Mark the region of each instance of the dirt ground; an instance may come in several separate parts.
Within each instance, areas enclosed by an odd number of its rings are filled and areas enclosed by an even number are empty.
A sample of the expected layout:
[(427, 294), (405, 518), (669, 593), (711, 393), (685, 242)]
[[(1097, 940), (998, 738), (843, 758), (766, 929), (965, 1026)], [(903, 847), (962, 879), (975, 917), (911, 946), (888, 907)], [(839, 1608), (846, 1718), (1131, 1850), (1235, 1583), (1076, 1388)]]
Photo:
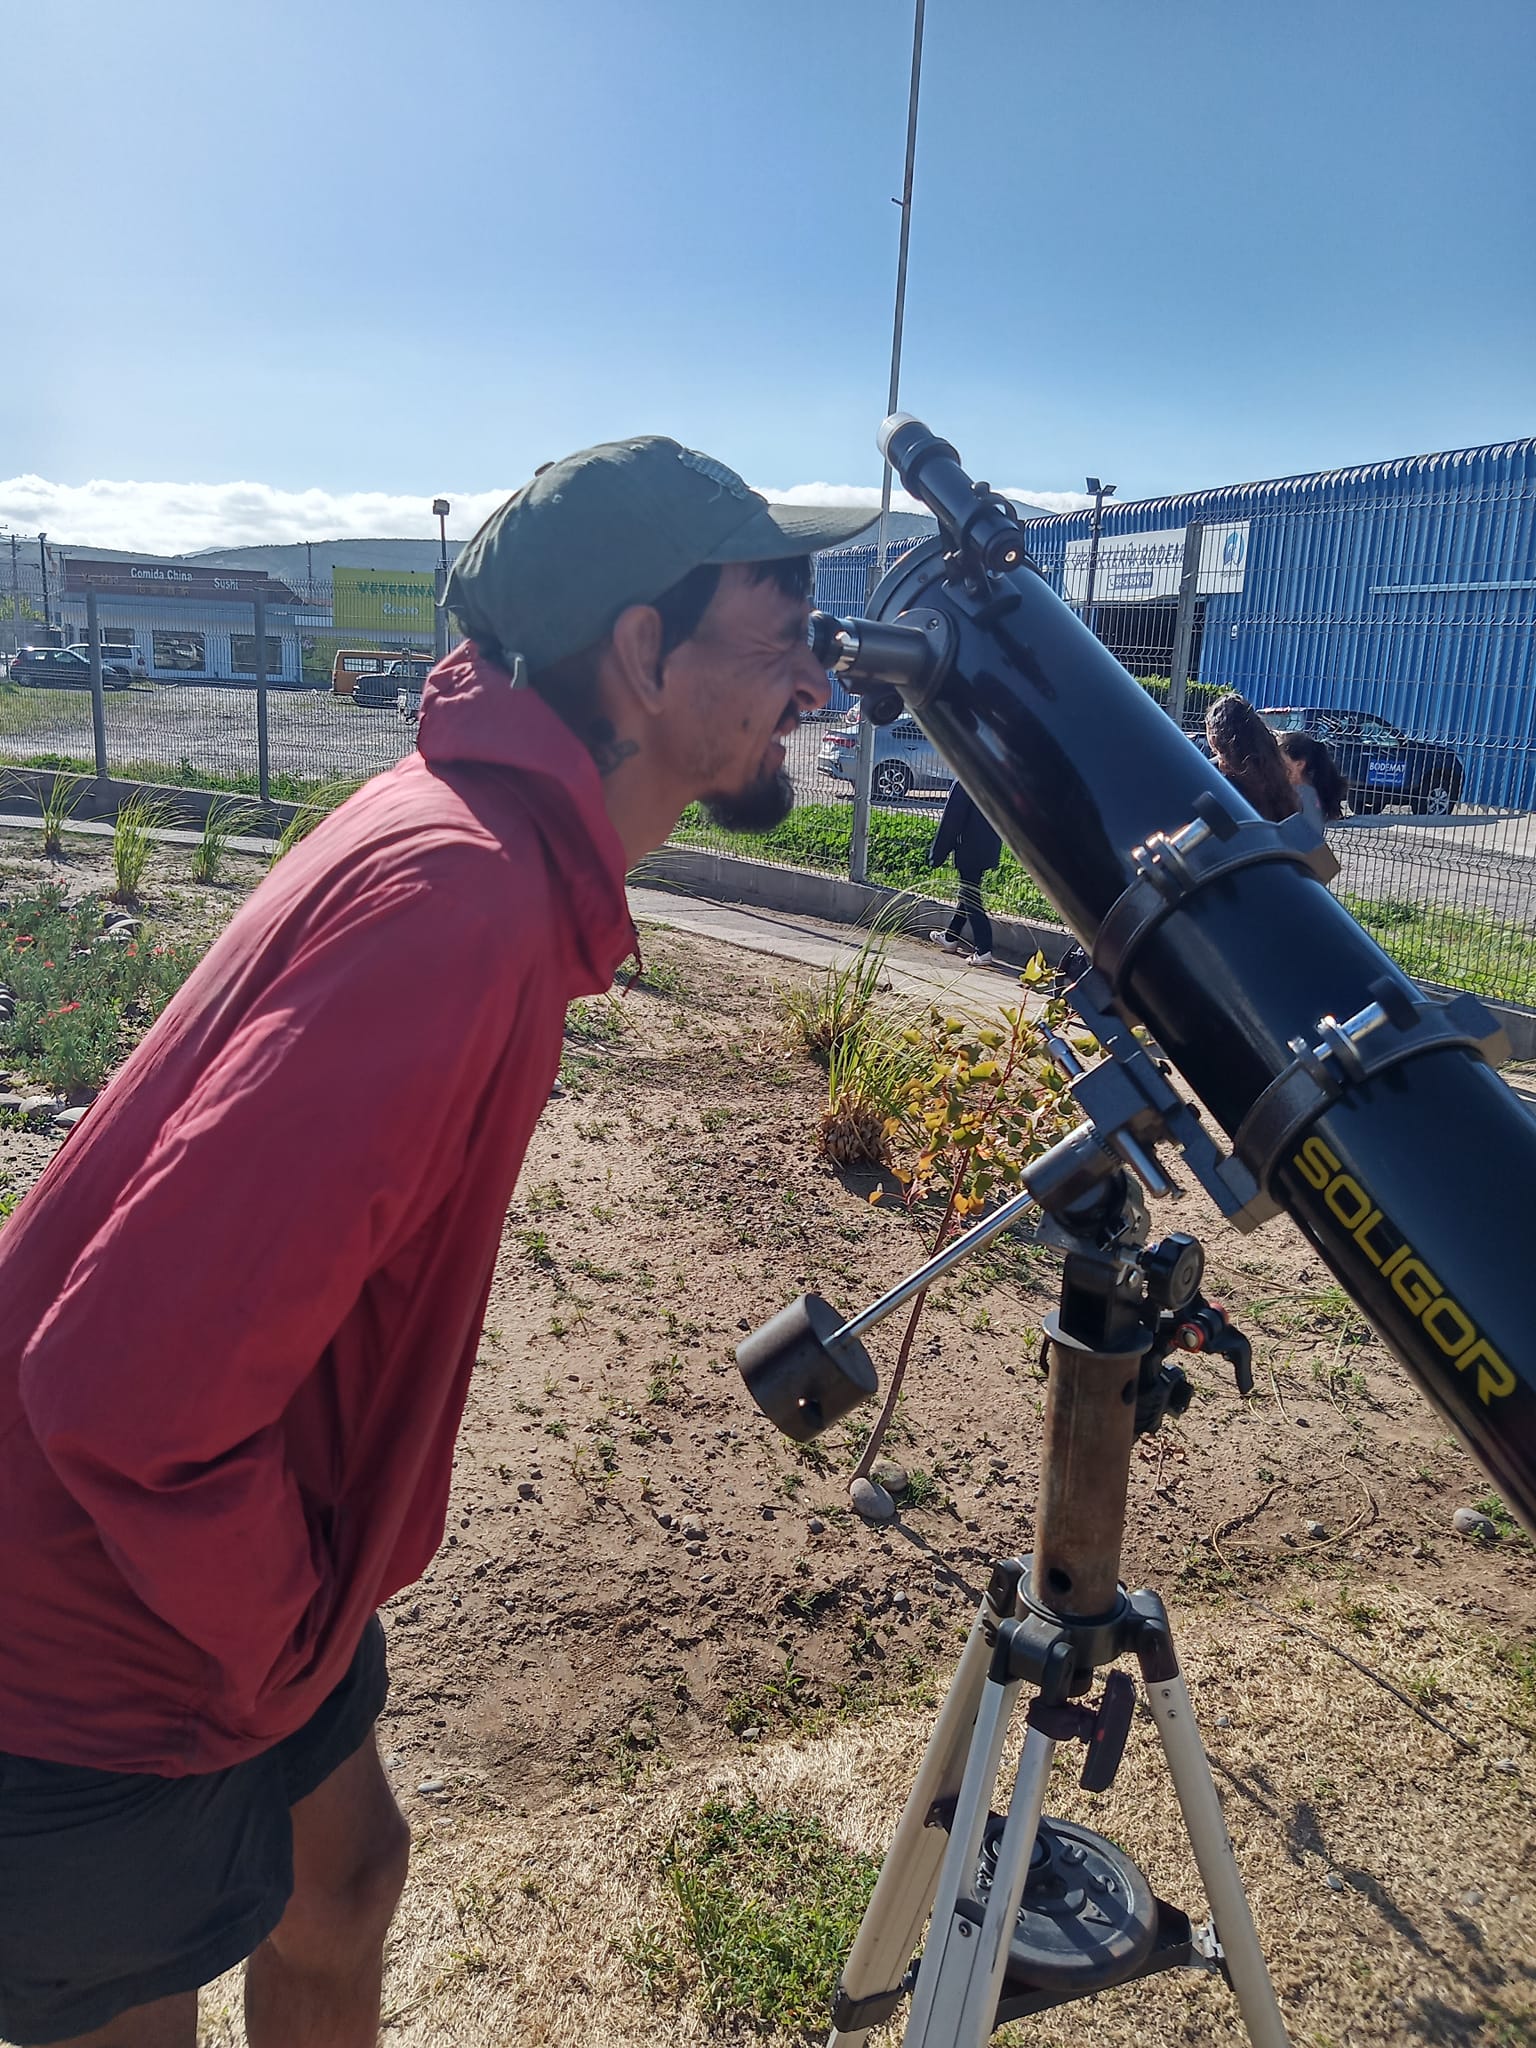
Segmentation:
[[(849, 1514), (846, 1490), (860, 1431), (797, 1451), (757, 1416), (731, 1360), (739, 1336), (805, 1288), (851, 1311), (920, 1259), (916, 1227), (814, 1157), (822, 1077), (790, 1044), (777, 993), (796, 968), (661, 927), (643, 932), (644, 980), (572, 1011), (562, 1093), (542, 1117), (508, 1216), (443, 1546), (431, 1570), (386, 1610), (393, 1684), (380, 1742), (418, 1843), (416, 1873), (394, 1937), (386, 2039), (412, 2043), (704, 2041), (696, 2013), (655, 2009), (625, 1959), (627, 1935), (657, 1912), (656, 1856), (672, 1825), (712, 1789), (745, 1790), (823, 1815), (849, 1845), (878, 1852), (889, 1834), (992, 1559), (1027, 1548), (1037, 1482), (1039, 1317), (1055, 1300), (1054, 1262), (1022, 1246), (992, 1249), (934, 1292), (887, 1452), (909, 1470), (912, 1504), (884, 1531)], [(1487, 1482), (1286, 1223), (1241, 1239), (1193, 1195), (1155, 1215), (1206, 1240), (1208, 1287), (1254, 1339), (1257, 1391), (1246, 1403), (1204, 1362), (1189, 1414), (1137, 1448), (1124, 1571), (1169, 1599), (1254, 1906), (1295, 2038), (1319, 2044), (1536, 2042), (1536, 1549), (1514, 1529), (1490, 1545), (1454, 1535), (1451, 1513), (1488, 1495)], [(1182, 1974), (1043, 2018), (1019, 2039), (1067, 2043), (1239, 2039), (1230, 1995)], [(1198, 1887), (1149, 1727), (1140, 1729), (1097, 1825), (1131, 1849), (1166, 1895), (1197, 1906)], [(183, 885), (184, 855), (164, 855), (151, 879), (150, 907), (183, 922), (239, 897)], [(55, 1141), (0, 1129), (0, 1173), (26, 1186)], [(43, 866), (10, 839), (0, 843), (0, 891), (15, 892)], [(240, 2040), (228, 1982), (207, 1999), (208, 2043)], [(1061, 1766), (1051, 1806), (1091, 1817)], [(72, 855), (70, 887), (98, 884), (100, 862)], [(870, 1343), (883, 1371), (895, 1352), (888, 1325)]]

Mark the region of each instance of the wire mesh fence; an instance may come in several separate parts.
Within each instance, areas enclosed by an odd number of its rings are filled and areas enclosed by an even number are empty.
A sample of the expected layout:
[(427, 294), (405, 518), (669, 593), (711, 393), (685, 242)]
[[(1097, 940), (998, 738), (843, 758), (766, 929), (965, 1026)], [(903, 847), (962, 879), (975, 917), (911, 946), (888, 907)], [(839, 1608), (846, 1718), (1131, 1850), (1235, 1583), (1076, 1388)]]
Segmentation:
[[(1328, 832), (1342, 868), (1336, 889), (1384, 946), (1420, 979), (1536, 1004), (1536, 459), (1487, 449), (1476, 463), (1319, 479), (1104, 510), (1096, 548), (1087, 516), (1028, 521), (1029, 546), (1042, 574), (1120, 660), (1198, 739), (1209, 704), (1228, 688), (1329, 745), (1346, 785), (1345, 814)], [(145, 559), (80, 563), (26, 537), (0, 539), (0, 649), (18, 650), (0, 687), (0, 760), (145, 782), (318, 801), (393, 764), (415, 744), (415, 703), (435, 646), (432, 576), (357, 569), (292, 579)], [(796, 809), (771, 835), (726, 835), (697, 807), (684, 814), (674, 838), (761, 861), (847, 874), (853, 837), (858, 705), (834, 682), (827, 711), (803, 722), (785, 747)], [(867, 876), (878, 885), (952, 897), (953, 871), (928, 869), (927, 852), (952, 775), (912, 718), (904, 717), (875, 733)], [(875, 549), (866, 543), (817, 558), (816, 604), (857, 615), (874, 580)], [(1048, 921), (1054, 913), (1011, 854), (986, 886), (993, 909)], [(102, 735), (95, 734), (87, 642), (93, 611), (102, 650)]]

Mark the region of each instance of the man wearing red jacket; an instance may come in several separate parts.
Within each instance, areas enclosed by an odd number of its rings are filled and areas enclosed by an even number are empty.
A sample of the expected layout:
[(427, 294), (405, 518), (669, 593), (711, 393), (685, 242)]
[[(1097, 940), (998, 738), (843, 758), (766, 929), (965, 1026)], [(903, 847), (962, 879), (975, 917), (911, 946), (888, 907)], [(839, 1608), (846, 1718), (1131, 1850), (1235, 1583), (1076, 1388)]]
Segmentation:
[(404, 1881), (408, 1837), (371, 1732), (387, 1690), (378, 1605), (418, 1576), (442, 1539), (454, 1444), (508, 1201), (530, 1134), (557, 1072), (567, 1003), (606, 988), (633, 945), (624, 876), (698, 799), (727, 827), (764, 829), (790, 808), (783, 741), (828, 689), (806, 642), (810, 552), (861, 531), (864, 515), (770, 507), (724, 466), (660, 437), (635, 437), (553, 464), (498, 511), (459, 557), (447, 598), (468, 638), (427, 681), (415, 755), (364, 788), (279, 865), (234, 919), (0, 1234), (0, 2039), (99, 2048), (195, 2048), (197, 1987), (244, 1958), (250, 2048), (361, 2048), (376, 2041), (384, 1935)]

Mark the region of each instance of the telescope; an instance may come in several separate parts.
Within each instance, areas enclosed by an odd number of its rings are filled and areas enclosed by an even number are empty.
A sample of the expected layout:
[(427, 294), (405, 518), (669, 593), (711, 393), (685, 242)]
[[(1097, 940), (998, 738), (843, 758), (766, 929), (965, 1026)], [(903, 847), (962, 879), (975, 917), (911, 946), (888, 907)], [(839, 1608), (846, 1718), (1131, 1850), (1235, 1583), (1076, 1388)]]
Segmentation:
[(967, 476), (954, 449), (917, 420), (899, 414), (884, 422), (879, 443), (907, 491), (935, 514), (941, 533), (901, 559), (874, 590), (865, 619), (813, 618), (813, 645), (876, 724), (910, 713), (1060, 913), (1092, 962), (1073, 1007), (1131, 1051), (1134, 1026), (1144, 1026), (1227, 1139), (1225, 1157), (1184, 1155), (1227, 1219), (1246, 1231), (1282, 1211), (1297, 1225), (1528, 1529), (1536, 1530), (1536, 1338), (1523, 1270), (1536, 1217), (1536, 1122), (1494, 1070), (1507, 1049), (1495, 1021), (1472, 996), (1426, 994), (1375, 944), (1325, 886), (1337, 869), (1322, 839), (1297, 816), (1275, 825), (1260, 818), (1046, 583), (1007, 501)]
[[(1536, 1342), (1523, 1270), (1536, 1213), (1536, 1122), (1496, 1073), (1508, 1041), (1474, 997), (1420, 990), (1328, 891), (1338, 862), (1305, 819), (1263, 820), (1045, 582), (1009, 502), (967, 474), (955, 449), (910, 415), (893, 415), (880, 429), (880, 450), (940, 530), (884, 574), (860, 619), (812, 615), (811, 645), (877, 725), (909, 713), (1055, 906), (1083, 953), (1066, 997), (1103, 1054), (1087, 1066), (1059, 1032), (1046, 1039), (1084, 1122), (1024, 1170), (1022, 1189), (861, 1313), (845, 1318), (817, 1295), (801, 1296), (741, 1343), (737, 1361), (758, 1407), (792, 1438), (811, 1438), (877, 1390), (864, 1334), (988, 1239), (1033, 1220), (1034, 1238), (1065, 1253), (1060, 1306), (1045, 1322), (1048, 1383), (1034, 1552), (997, 1564), (837, 1992), (831, 2043), (856, 2048), (910, 1996), (906, 2048), (979, 2048), (996, 2025), (1173, 1966), (1216, 1968), (1228, 1979), (1257, 2048), (1287, 2042), (1161, 1601), (1117, 1580), (1132, 1444), (1188, 1398), (1177, 1352), (1215, 1351), (1251, 1390), (1247, 1342), (1199, 1292), (1202, 1251), (1182, 1233), (1149, 1244), (1143, 1196), (1174, 1188), (1159, 1151), (1172, 1151), (1239, 1231), (1288, 1215), (1518, 1515), (1536, 1532)], [(1086, 1744), (1085, 1787), (1108, 1789), (1132, 1722), (1126, 1657), (1137, 1661), (1214, 1919), (1206, 1931), (1158, 1898), (1117, 1843), (1042, 1816), (1046, 1780), (1060, 1743)], [(1008, 1724), (1024, 1685), (1035, 1689), (1007, 1814), (990, 1811)], [(1101, 1670), (1110, 1670), (1098, 1707), (1077, 1706)]]

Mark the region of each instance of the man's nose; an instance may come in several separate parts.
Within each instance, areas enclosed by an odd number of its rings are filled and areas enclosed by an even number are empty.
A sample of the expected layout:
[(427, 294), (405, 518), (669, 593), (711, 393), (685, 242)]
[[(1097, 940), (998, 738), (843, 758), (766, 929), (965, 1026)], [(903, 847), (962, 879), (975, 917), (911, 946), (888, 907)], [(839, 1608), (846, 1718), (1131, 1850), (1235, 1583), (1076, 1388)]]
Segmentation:
[(807, 646), (796, 683), (796, 699), (802, 713), (824, 708), (830, 700), (830, 683), (827, 675), (819, 666), (812, 651)]

